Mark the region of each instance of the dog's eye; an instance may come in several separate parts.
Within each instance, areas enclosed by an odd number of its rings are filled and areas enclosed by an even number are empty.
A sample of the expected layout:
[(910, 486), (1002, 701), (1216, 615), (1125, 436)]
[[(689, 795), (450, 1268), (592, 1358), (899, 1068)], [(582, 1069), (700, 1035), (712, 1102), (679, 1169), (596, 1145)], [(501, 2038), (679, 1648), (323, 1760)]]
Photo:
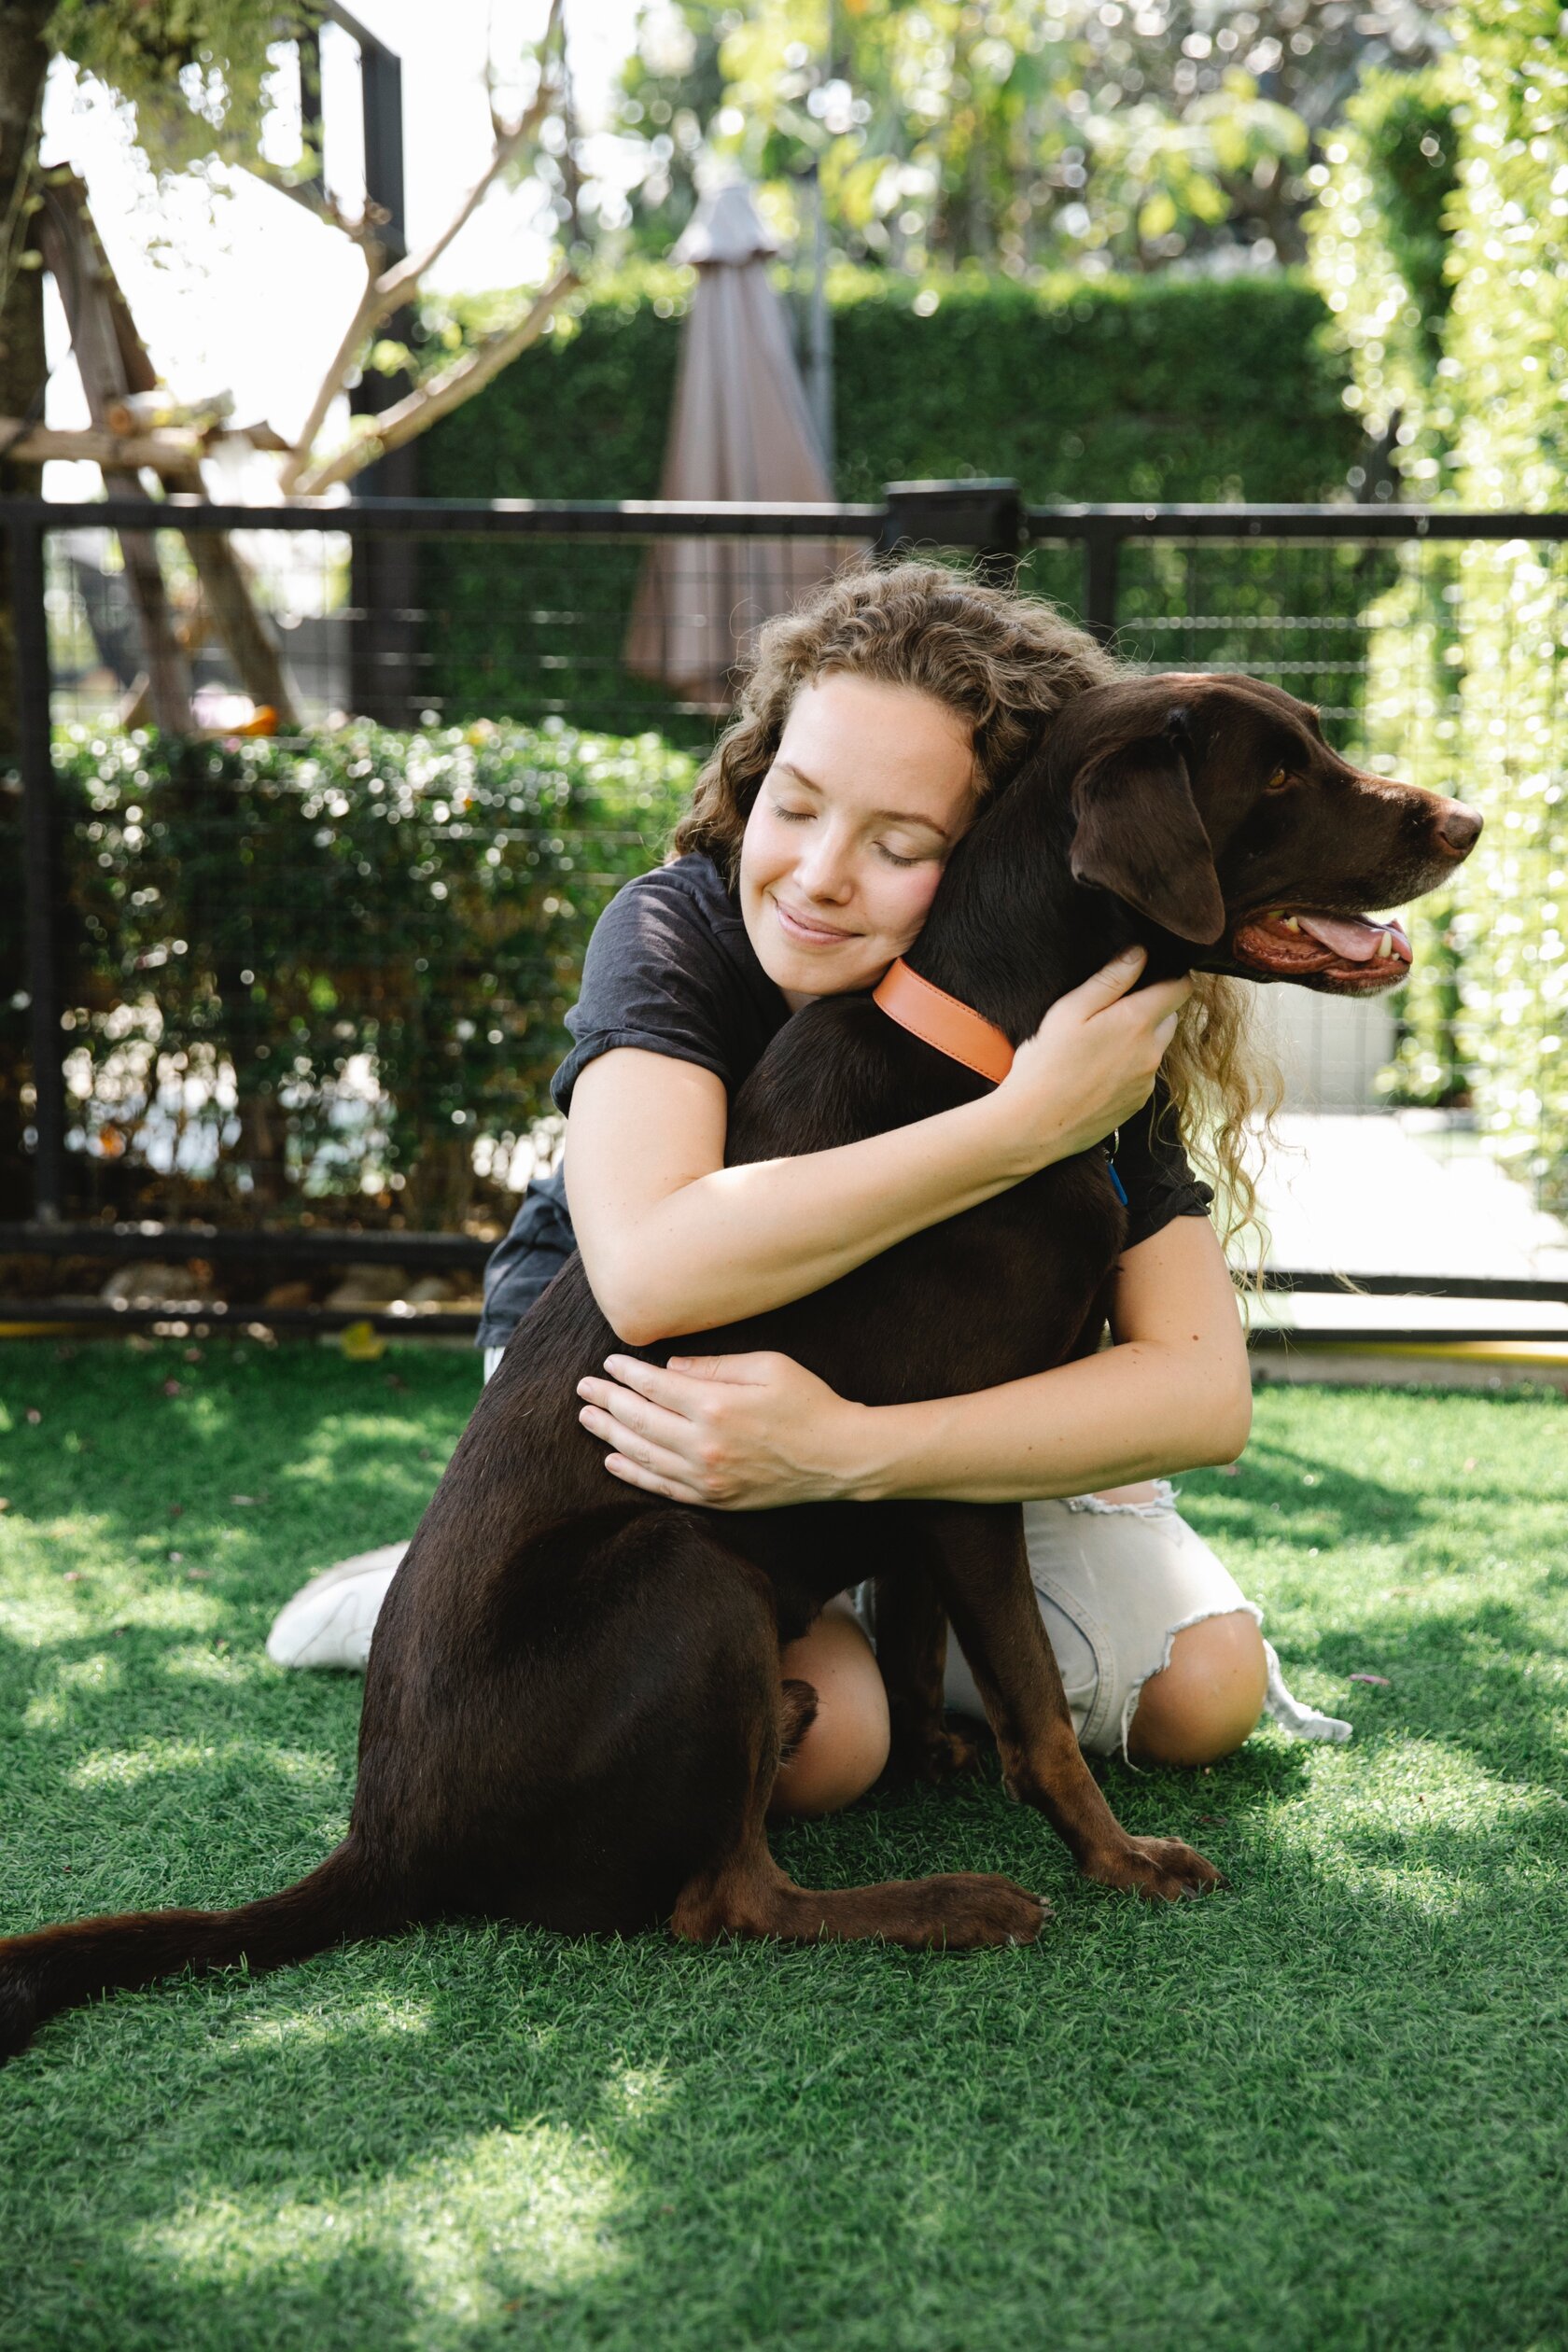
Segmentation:
[(1294, 780), (1293, 773), (1285, 766), (1280, 766), (1273, 772), (1265, 788), (1267, 792), (1276, 793), (1287, 788)]

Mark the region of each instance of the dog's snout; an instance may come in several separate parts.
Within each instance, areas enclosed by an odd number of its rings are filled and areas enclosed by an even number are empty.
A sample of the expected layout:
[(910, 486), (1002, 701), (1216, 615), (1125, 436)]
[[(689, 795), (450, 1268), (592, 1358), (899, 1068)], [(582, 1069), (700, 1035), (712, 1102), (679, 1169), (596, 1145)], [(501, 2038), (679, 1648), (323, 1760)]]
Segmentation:
[(1463, 803), (1449, 802), (1437, 821), (1436, 833), (1440, 847), (1456, 859), (1463, 858), (1474, 846), (1480, 833), (1484, 821), (1480, 812)]

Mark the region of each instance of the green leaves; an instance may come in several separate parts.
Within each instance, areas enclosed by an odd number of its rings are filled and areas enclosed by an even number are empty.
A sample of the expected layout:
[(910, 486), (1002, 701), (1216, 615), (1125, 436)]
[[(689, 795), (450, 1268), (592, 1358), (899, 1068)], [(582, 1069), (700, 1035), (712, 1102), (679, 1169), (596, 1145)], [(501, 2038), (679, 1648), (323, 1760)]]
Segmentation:
[[(46, 42), (116, 91), (133, 116), (137, 138), (159, 172), (179, 172), (216, 155), (232, 163), (249, 163), (258, 152), (267, 101), (264, 86), (272, 68), (269, 51), (318, 23), (323, 10), (311, 0), (275, 0), (264, 8), (248, 0), (61, 0), (45, 32)], [(318, 159), (308, 151), (301, 156), (297, 175), (304, 180), (317, 168)]]
[[(1560, 8), (1542, 0), (1462, 0), (1447, 19), (1453, 45), (1443, 65), (1421, 77), (1370, 76), (1320, 170), (1312, 262), (1354, 374), (1345, 397), (1373, 434), (1398, 435), (1390, 460), (1416, 495), (1484, 510), (1560, 511), (1568, 476), (1568, 63)], [(1488, 828), (1449, 894), (1423, 906), (1397, 1083), (1429, 1098), (1473, 1099), (1481, 1131), (1549, 1208), (1568, 1209), (1568, 737), (1561, 682), (1568, 625), (1568, 561), (1561, 547), (1524, 538), (1409, 553), (1401, 585), (1376, 617), (1367, 699), (1374, 740), (1423, 777), (1484, 809)]]
[(691, 784), (692, 763), (652, 735), (631, 740), (582, 734), (556, 721), (533, 728), (483, 722), (404, 735), (360, 721), (315, 739), (189, 745), (75, 728), (58, 741), (69, 901), (77, 938), (70, 986), (70, 1074), (77, 1147), (97, 1156), (173, 1159), (200, 1198), (404, 1193), (453, 1155), (471, 1171), (476, 1141), (501, 1155), (549, 1111), (547, 1079), (568, 1043), (562, 1029), (594, 919), (619, 884), (657, 861), (667, 828)]

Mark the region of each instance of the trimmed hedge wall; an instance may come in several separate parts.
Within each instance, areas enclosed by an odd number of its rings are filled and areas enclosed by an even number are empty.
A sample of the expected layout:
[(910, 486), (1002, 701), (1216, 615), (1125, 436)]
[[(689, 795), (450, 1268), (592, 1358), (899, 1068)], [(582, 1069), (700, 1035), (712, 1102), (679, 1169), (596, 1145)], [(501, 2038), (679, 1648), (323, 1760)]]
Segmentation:
[[(1360, 445), (1360, 427), (1344, 407), (1345, 363), (1323, 349), (1323, 301), (1301, 278), (1057, 280), (1041, 291), (1003, 281), (962, 280), (922, 289), (906, 280), (844, 271), (833, 284), (839, 491), (848, 499), (876, 499), (889, 480), (979, 474), (1017, 478), (1029, 500), (1318, 500), (1340, 489)], [(693, 273), (662, 269), (602, 290), (421, 443), (421, 488), (430, 497), (627, 497), (657, 495), (685, 305)], [(581, 723), (666, 726), (657, 689), (626, 678), (618, 660), (640, 554), (637, 548), (447, 542), (426, 546), (423, 596), (441, 624), (428, 632), (427, 690), (447, 719), (560, 709)], [(1071, 601), (1077, 567), (1043, 561), (1036, 584)]]
[(553, 722), (538, 730), (478, 724), (406, 735), (358, 722), (313, 741), (163, 744), (154, 734), (63, 729), (56, 742), (67, 917), (65, 1013), (74, 1206), (137, 1214), (204, 1212), (223, 1221), (337, 1198), (374, 1222), (377, 1206), (411, 1225), (458, 1229), (472, 1201), (476, 1141), (502, 1155), (549, 1110), (548, 1079), (569, 1044), (563, 1029), (593, 923), (616, 888), (655, 861), (692, 782), (691, 763), (655, 735), (631, 741), (587, 735)]
[[(1320, 295), (1293, 273), (1234, 279), (1057, 279), (1040, 291), (1007, 281), (960, 280), (923, 290), (911, 281), (841, 272), (833, 286), (838, 493), (848, 499), (875, 498), (889, 479), (980, 474), (1016, 477), (1029, 499), (1316, 500), (1342, 487), (1359, 434), (1342, 403), (1343, 367), (1318, 345), (1326, 313)], [(421, 442), (421, 489), (430, 497), (641, 497), (657, 495), (690, 273), (663, 272), (615, 286), (582, 302), (567, 331), (545, 338)]]

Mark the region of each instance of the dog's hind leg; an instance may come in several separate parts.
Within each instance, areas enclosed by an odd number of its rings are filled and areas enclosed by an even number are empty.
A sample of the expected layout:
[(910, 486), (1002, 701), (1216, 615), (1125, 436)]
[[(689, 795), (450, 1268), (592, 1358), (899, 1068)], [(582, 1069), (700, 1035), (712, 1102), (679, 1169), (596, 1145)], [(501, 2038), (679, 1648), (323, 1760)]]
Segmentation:
[(1013, 1506), (932, 1505), (931, 1533), (936, 1547), (935, 1581), (972, 1670), (1000, 1749), (1010, 1794), (1044, 1811), (1085, 1875), (1112, 1886), (1167, 1900), (1196, 1895), (1224, 1883), (1223, 1874), (1202, 1855), (1179, 1841), (1134, 1837), (1122, 1827), (1090, 1772), (1079, 1746), (1055, 1655), (1045, 1635), (1029, 1576), (1020, 1513)]
[(824, 1892), (804, 1889), (793, 1883), (773, 1858), (765, 1835), (765, 1810), (777, 1769), (808, 1728), (817, 1701), (809, 1685), (792, 1680), (780, 1686), (777, 1718), (758, 1743), (751, 1791), (740, 1839), (735, 1849), (683, 1887), (669, 1924), (675, 1935), (705, 1943), (724, 1933), (800, 1940), (882, 1939), (914, 1949), (969, 1950), (1007, 1943), (1033, 1942), (1049, 1909), (1041, 1898), (1000, 1875), (960, 1874)]
[(910, 1557), (895, 1572), (875, 1580), (875, 1620), (876, 1659), (887, 1690), (891, 1731), (889, 1770), (892, 1776), (939, 1784), (977, 1766), (980, 1753), (969, 1733), (948, 1726), (945, 1716), (944, 1680), (948, 1627), (946, 1616), (932, 1575), (917, 1558)]

